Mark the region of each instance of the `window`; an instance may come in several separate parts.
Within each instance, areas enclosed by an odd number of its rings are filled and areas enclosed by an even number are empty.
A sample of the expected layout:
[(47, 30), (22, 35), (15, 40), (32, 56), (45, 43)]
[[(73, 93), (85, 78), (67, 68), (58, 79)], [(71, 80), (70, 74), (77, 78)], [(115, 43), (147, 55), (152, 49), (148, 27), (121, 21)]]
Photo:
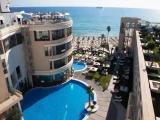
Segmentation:
[(52, 31), (52, 40), (55, 40), (60, 39), (65, 37), (65, 33), (64, 29), (59, 29), (61, 30), (56, 30)]
[(8, 78), (9, 77), (5, 78), (7, 86), (9, 92), (11, 92), (9, 82)]
[(70, 42), (66, 44), (66, 50), (69, 50), (72, 46), (71, 42)]
[(2, 19), (1, 21), (0, 19), (0, 25), (3, 25), (4, 24)]
[(51, 60), (50, 62), (50, 69), (52, 70), (53, 69), (52, 62)]
[(62, 72), (55, 74), (55, 80), (63, 80), (64, 76), (64, 73)]
[(0, 54), (3, 54), (3, 49), (1, 41), (0, 42)]
[(7, 68), (6, 63), (4, 58), (2, 61), (3, 71), (5, 75), (8, 71), (7, 72)]
[(55, 51), (54, 51), (53, 47), (45, 47), (44, 50), (45, 56), (50, 56), (54, 55)]
[(18, 79), (22, 76), (21, 75), (20, 66), (18, 66), (17, 68), (16, 66), (16, 71)]
[(54, 68), (57, 69), (64, 66), (65, 64), (65, 59), (64, 58), (59, 60), (54, 61)]
[(49, 31), (34, 31), (35, 41), (49, 41), (50, 39), (49, 35)]
[(72, 28), (70, 27), (68, 28), (67, 29), (67, 36), (70, 36), (72, 33)]
[(53, 45), (52, 50), (53, 55), (56, 55), (56, 47), (54, 46)]
[(66, 51), (65, 46), (65, 44), (57, 46), (56, 47), (56, 54), (61, 54), (65, 52)]
[(5, 51), (8, 51), (9, 49), (9, 39), (8, 38), (4, 40), (3, 39), (3, 43)]
[(21, 44), (23, 39), (23, 38), (22, 34), (18, 33), (17, 35), (16, 33), (17, 43), (17, 44)]
[(13, 86), (15, 86), (17, 82), (16, 78), (15, 77), (14, 73), (12, 73), (10, 77), (11, 77), (11, 79)]
[(45, 47), (45, 56), (49, 56), (48, 51), (48, 47)]
[(7, 51), (11, 48), (17, 45), (16, 36), (14, 35), (11, 36), (3, 40), (3, 43), (5, 51)]
[(15, 46), (16, 46), (17, 42), (16, 44), (16, 39), (15, 35), (12, 35), (9, 39), (9, 49)]

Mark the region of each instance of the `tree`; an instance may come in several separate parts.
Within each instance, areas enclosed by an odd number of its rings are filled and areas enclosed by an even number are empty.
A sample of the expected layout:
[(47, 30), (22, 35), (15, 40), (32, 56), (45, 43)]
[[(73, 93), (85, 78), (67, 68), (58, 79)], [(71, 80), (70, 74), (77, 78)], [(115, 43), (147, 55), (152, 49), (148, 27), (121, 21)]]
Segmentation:
[(87, 88), (87, 92), (89, 96), (88, 100), (89, 99), (88, 109), (91, 105), (91, 96), (93, 93), (94, 88), (91, 87), (93, 86), (88, 86)]
[(107, 33), (108, 31), (107, 36), (107, 41), (108, 51), (109, 49), (109, 41), (108, 39), (109, 35), (110, 30), (111, 32), (111, 27), (109, 26), (107, 26)]
[(21, 120), (21, 116), (22, 116), (20, 111), (18, 107), (12, 107), (14, 108), (10, 109), (8, 114), (6, 120)]
[(160, 51), (160, 47), (156, 47), (154, 50), (153, 54), (150, 56), (151, 62), (152, 60), (150, 67), (154, 66), (153, 65), (154, 60), (155, 61), (159, 61)]
[(155, 41), (154, 43), (153, 39), (149, 39), (151, 40), (149, 41), (147, 46), (148, 52), (149, 54), (149, 50), (153, 50), (155, 47)]
[(103, 45), (103, 41), (105, 37), (105, 35), (103, 34), (101, 34), (101, 47)]
[(101, 47), (103, 47), (103, 53), (104, 51), (104, 45), (103, 41), (105, 37), (105, 35), (103, 34), (101, 34)]

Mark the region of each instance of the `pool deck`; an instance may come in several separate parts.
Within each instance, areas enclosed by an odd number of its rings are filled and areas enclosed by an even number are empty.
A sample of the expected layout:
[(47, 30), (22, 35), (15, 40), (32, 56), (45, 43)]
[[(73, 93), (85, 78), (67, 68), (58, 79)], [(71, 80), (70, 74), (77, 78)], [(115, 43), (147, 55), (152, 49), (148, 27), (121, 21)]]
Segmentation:
[[(112, 95), (110, 91), (111, 90), (107, 90), (103, 91), (102, 87), (98, 85), (95, 81), (91, 80), (85, 79), (85, 76), (80, 73), (82, 72), (79, 72), (74, 74), (73, 78), (81, 80), (84, 82), (85, 82), (89, 85), (91, 85), (94, 89), (97, 95), (97, 101), (99, 108), (97, 112), (90, 114), (88, 119), (86, 120), (124, 120), (125, 118), (125, 109), (120, 105), (122, 104), (113, 101), (112, 99)], [(112, 82), (111, 83), (109, 86), (111, 85), (112, 87)], [(111, 80), (112, 81), (112, 78)]]

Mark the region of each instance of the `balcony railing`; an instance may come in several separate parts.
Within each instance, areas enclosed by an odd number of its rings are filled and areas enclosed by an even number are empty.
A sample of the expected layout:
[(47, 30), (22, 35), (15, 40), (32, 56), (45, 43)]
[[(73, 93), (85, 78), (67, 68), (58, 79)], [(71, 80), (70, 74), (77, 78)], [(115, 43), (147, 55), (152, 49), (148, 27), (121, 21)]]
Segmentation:
[(30, 23), (31, 24), (40, 24), (51, 23), (52, 24), (65, 22), (70, 21), (72, 21), (72, 19), (68, 18), (61, 18), (57, 19), (58, 18), (54, 19), (32, 19)]

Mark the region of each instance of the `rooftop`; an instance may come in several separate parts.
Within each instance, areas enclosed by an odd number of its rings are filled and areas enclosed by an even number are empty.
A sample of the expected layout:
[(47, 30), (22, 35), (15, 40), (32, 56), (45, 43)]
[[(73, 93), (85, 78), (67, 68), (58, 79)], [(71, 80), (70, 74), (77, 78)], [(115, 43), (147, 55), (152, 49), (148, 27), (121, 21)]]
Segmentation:
[[(47, 23), (51, 23), (51, 24), (64, 22), (69, 21), (71, 20), (70, 15), (69, 13), (64, 13), (56, 12), (54, 13), (31, 13), (30, 16), (31, 14), (30, 19), (31, 19), (30, 24), (40, 24)], [(24, 14), (26, 14), (25, 12)]]

